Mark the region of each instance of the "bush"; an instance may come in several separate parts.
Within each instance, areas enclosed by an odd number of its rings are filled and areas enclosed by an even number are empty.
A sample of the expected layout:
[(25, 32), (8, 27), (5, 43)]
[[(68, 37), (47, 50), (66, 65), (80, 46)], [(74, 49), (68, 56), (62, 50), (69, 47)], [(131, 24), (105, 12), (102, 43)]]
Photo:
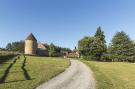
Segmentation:
[(131, 62), (135, 62), (135, 56), (132, 56), (128, 58), (128, 61)]
[(101, 62), (102, 61), (112, 62), (113, 60), (112, 61), (113, 57), (113, 56), (109, 54), (103, 54), (101, 58)]

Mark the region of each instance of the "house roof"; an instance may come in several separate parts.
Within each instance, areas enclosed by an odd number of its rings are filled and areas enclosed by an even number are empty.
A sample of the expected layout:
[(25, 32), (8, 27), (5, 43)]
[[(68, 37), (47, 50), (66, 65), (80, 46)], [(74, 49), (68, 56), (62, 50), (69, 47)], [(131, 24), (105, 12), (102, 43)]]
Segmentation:
[(47, 50), (47, 45), (42, 43), (38, 43), (38, 48), (40, 49)]
[(37, 41), (37, 40), (33, 34), (31, 32), (30, 34), (26, 39), (26, 40), (30, 40)]

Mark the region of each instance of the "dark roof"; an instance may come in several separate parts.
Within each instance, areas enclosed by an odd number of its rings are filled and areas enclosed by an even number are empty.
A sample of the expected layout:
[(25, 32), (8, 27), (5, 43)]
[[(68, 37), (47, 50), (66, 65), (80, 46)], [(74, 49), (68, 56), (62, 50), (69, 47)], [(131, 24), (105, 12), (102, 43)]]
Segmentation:
[(30, 40), (37, 41), (37, 40), (33, 34), (31, 32), (30, 34), (26, 39), (26, 40)]

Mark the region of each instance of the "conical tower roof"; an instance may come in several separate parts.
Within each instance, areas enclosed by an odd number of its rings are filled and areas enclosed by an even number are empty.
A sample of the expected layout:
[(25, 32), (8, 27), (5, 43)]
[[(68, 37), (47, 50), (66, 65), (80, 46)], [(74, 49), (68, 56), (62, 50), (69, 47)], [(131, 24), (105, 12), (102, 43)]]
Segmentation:
[(30, 40), (37, 41), (37, 40), (33, 34), (31, 32), (30, 34), (26, 39), (26, 40)]

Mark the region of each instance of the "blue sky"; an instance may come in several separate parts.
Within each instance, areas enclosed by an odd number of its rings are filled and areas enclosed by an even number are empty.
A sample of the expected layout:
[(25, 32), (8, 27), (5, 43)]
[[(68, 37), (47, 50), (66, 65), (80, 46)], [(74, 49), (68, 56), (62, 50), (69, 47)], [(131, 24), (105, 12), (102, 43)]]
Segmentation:
[(85, 36), (94, 34), (98, 26), (101, 26), (103, 31), (105, 32), (107, 42), (109, 43), (111, 41), (112, 37), (117, 31), (121, 31), (122, 30), (126, 32), (132, 39), (133, 40), (135, 40), (135, 0), (0, 0), (0, 47), (5, 47), (5, 45), (9, 42), (24, 40), (29, 33), (32, 32), (40, 42), (50, 43), (52, 42), (57, 45), (65, 47), (68, 47), (73, 49), (77, 44), (78, 40)]

